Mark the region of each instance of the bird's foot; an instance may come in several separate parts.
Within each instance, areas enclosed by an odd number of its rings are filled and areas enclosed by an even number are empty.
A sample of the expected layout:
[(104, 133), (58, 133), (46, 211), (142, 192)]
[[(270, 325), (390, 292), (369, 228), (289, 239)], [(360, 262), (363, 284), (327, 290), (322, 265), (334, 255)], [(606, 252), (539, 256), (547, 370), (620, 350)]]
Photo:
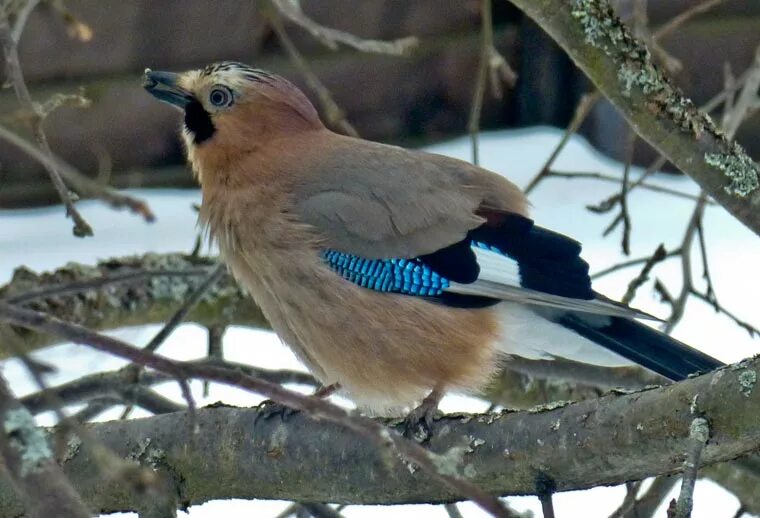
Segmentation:
[(434, 419), (438, 410), (438, 405), (442, 396), (441, 392), (434, 390), (422, 401), (420, 405), (410, 411), (403, 422), (403, 433), (404, 437), (415, 440), (419, 443), (424, 443), (429, 441), (433, 435), (432, 427)]
[[(275, 416), (279, 415), (282, 421), (285, 422), (294, 415), (301, 411), (268, 399), (259, 404), (256, 408), (258, 412), (254, 422), (254, 426), (259, 419), (267, 420)], [(336, 383), (330, 385), (321, 387), (315, 391), (312, 397), (316, 397), (323, 399), (340, 389), (340, 384)]]
[(254, 421), (254, 425), (261, 419), (268, 420), (271, 418), (279, 415), (281, 420), (285, 422), (291, 417), (300, 412), (298, 410), (276, 402), (272, 400), (265, 400), (256, 407), (257, 411), (257, 415)]

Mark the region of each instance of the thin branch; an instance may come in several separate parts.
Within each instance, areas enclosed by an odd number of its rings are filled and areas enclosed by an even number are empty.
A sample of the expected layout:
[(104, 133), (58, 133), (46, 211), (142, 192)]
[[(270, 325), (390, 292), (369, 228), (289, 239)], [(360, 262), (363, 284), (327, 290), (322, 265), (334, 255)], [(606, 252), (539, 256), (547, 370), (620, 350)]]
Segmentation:
[(623, 231), (621, 241), (621, 245), (624, 255), (630, 256), (630, 246), (631, 220), (628, 208), (628, 188), (630, 171), (633, 160), (633, 156), (637, 137), (634, 131), (630, 131), (626, 141), (626, 160), (623, 173), (623, 177), (621, 181), (620, 206), (620, 213), (623, 225)]
[(710, 435), (710, 428), (707, 420), (702, 417), (697, 417), (692, 422), (690, 430), (689, 438), (692, 443), (691, 447), (688, 452), (683, 474), (681, 489), (677, 504), (675, 508), (675, 518), (690, 518), (693, 505), (693, 495), (702, 453)]
[(316, 94), (328, 123), (335, 126), (344, 133), (351, 136), (358, 136), (358, 132), (348, 121), (343, 111), (337, 104), (329, 91), (311, 69), (302, 55), (288, 35), (284, 27), (280, 16), (282, 11), (275, 4), (284, 3), (273, 0), (268, 0), (266, 4), (267, 8), (265, 12), (275, 33), (289, 57), (306, 81), (310, 89)]
[(330, 506), (326, 504), (320, 503), (300, 503), (299, 505), (307, 511), (314, 518), (343, 518), (343, 515), (335, 509)]
[(31, 13), (37, 6), (40, 2), (40, 0), (25, 0), (19, 10), (15, 14), (15, 18), (12, 30), (13, 40), (17, 45), (19, 41)]
[[(32, 99), (25, 82), (19, 61), (16, 43), (7, 19), (0, 19), (0, 41), (3, 47), (6, 64), (6, 76), (13, 86), (17, 97), (23, 108), (34, 115), (33, 132), (39, 148), (43, 155), (52, 161), (52, 153), (45, 133), (42, 127), (44, 120), (37, 106)], [(92, 229), (75, 207), (69, 191), (62, 178), (59, 170), (48, 162), (44, 165), (60, 198), (66, 209), (66, 215), (74, 220), (73, 234), (78, 237), (84, 237), (93, 235)]]
[(688, 297), (694, 289), (693, 284), (691, 257), (691, 250), (697, 227), (703, 215), (705, 205), (706, 195), (703, 191), (700, 199), (697, 203), (688, 224), (681, 244), (679, 248), (681, 252), (680, 256), (681, 260), (682, 280), (681, 290), (677, 298), (673, 301), (671, 314), (664, 329), (665, 333), (670, 333), (682, 318), (685, 310), (685, 307)]
[[(592, 179), (619, 184), (621, 183), (620, 177), (596, 172), (582, 172), (584, 171), (574, 172), (550, 170), (544, 177), (553, 177), (569, 179)], [(628, 192), (635, 186), (649, 191), (667, 194), (675, 197), (697, 201), (698, 197), (692, 194), (661, 186), (645, 182), (638, 183), (635, 181), (629, 183), (627, 188)], [(716, 203), (709, 199), (708, 204), (713, 205)], [(616, 194), (614, 199), (618, 200), (619, 194)]]
[(620, 301), (624, 304), (629, 304), (633, 299), (638, 288), (642, 286), (649, 278), (649, 275), (654, 266), (660, 262), (664, 261), (668, 256), (663, 244), (660, 244), (653, 254), (647, 259), (639, 275), (630, 282), (626, 291), (626, 292)]
[(552, 495), (556, 489), (554, 481), (542, 472), (540, 472), (538, 476), (539, 480), (537, 482), (536, 492), (541, 504), (543, 516), (543, 518), (555, 518), (555, 514)]
[(212, 286), (220, 280), (226, 271), (226, 266), (223, 264), (218, 264), (207, 276), (201, 284), (187, 297), (182, 305), (157, 333), (153, 337), (144, 348), (149, 351), (156, 351), (166, 339), (185, 319), (190, 311), (206, 294)]
[(138, 215), (148, 222), (154, 221), (155, 217), (148, 205), (140, 199), (124, 194), (92, 181), (82, 173), (52, 153), (43, 153), (31, 143), (0, 124), (0, 138), (21, 150), (49, 170), (52, 169), (57, 171), (83, 196), (96, 198), (116, 209), (125, 208)]
[[(145, 388), (174, 379), (163, 372), (151, 371), (143, 372), (137, 380), (132, 364), (118, 370), (106, 372), (101, 372), (81, 377), (66, 383), (46, 389), (65, 406), (87, 401), (92, 401), (106, 397), (112, 399), (112, 405), (127, 402), (132, 402), (155, 414), (171, 412), (177, 410), (177, 405)], [(288, 370), (269, 370), (243, 364), (207, 359), (191, 362), (201, 366), (214, 366), (228, 370), (244, 372), (248, 375), (278, 384), (295, 384), (315, 387), (319, 384), (312, 376), (304, 372)], [(49, 398), (41, 391), (22, 397), (21, 402), (31, 413), (36, 414), (52, 409)]]
[(352, 34), (323, 26), (315, 22), (304, 14), (300, 4), (300, 0), (271, 0), (279, 14), (308, 31), (316, 39), (332, 50), (337, 50), (339, 43), (352, 47), (362, 52), (396, 55), (405, 55), (419, 43), (416, 37), (407, 37), (391, 41), (384, 41), (359, 38)]
[(655, 516), (655, 512), (662, 502), (668, 495), (680, 477), (672, 476), (662, 476), (656, 477), (646, 492), (634, 502), (632, 506), (621, 514), (617, 515), (621, 518), (646, 518)]
[(621, 518), (631, 509), (632, 509), (636, 502), (636, 497), (641, 486), (641, 481), (630, 482), (626, 482), (626, 494), (623, 501), (618, 509), (617, 509), (611, 514), (609, 518)]
[(760, 45), (758, 45), (755, 50), (754, 60), (748, 69), (748, 74), (747, 79), (735, 102), (726, 118), (723, 129), (726, 134), (727, 138), (732, 139), (745, 119), (747, 114), (753, 105), (758, 99), (758, 89), (760, 89)]
[(472, 164), (479, 165), (479, 147), (478, 138), (481, 114), (487, 81), (489, 61), (489, 46), (493, 45), (492, 40), (493, 36), (491, 15), (492, 9), (491, 0), (481, 0), (480, 10), (481, 12), (481, 37), (480, 58), (478, 67), (468, 123), (468, 132), (470, 136), (472, 153)]
[[(599, 278), (620, 270), (640, 264), (644, 264), (651, 260), (653, 256), (647, 256), (629, 260), (615, 264), (604, 269), (594, 273), (590, 276), (592, 280)], [(663, 260), (675, 257), (680, 256), (681, 250), (676, 248), (675, 250), (667, 251)]]
[(463, 516), (455, 503), (448, 503), (444, 504), (444, 508), (450, 518), (463, 518)]
[(715, 310), (715, 311), (723, 314), (733, 320), (735, 324), (747, 331), (751, 337), (760, 337), (760, 329), (741, 319), (718, 303), (714, 296), (711, 298), (704, 294), (692, 288), (690, 291), (691, 295), (711, 305)]
[(502, 89), (502, 83), (510, 87), (514, 87), (518, 76), (509, 65), (504, 57), (499, 53), (494, 44), (492, 13), (492, 0), (481, 0), (480, 10), (481, 16), (481, 38), (480, 55), (470, 112), (468, 120), (468, 131), (471, 140), (472, 158), (472, 163), (479, 164), (479, 144), (478, 139), (482, 109), (487, 84), (490, 84), (492, 93), (496, 99), (501, 99), (503, 94)]
[(601, 98), (601, 94), (598, 90), (591, 93), (587, 93), (582, 96), (577, 105), (572, 119), (559, 142), (537, 175), (529, 182), (524, 191), (527, 195), (546, 177), (550, 175), (558, 176), (560, 175), (551, 173), (551, 167), (568, 142), (571, 136), (576, 133), (589, 114), (591, 110)]
[(686, 22), (697, 15), (705, 12), (724, 2), (724, 0), (705, 0), (700, 3), (690, 7), (677, 15), (656, 30), (652, 36), (654, 40), (660, 40), (664, 39)]
[[(216, 362), (224, 362), (223, 339), (227, 326), (225, 325), (214, 325), (207, 328), (207, 358)], [(210, 385), (207, 381), (204, 381), (203, 386), (203, 396), (208, 397)]]
[(86, 291), (100, 289), (113, 284), (127, 283), (154, 277), (189, 276), (196, 276), (207, 275), (209, 271), (207, 268), (196, 268), (198, 269), (179, 270), (137, 271), (101, 277), (96, 279), (77, 281), (62, 285), (40, 288), (7, 298), (7, 303), (22, 304), (39, 299), (86, 292)]

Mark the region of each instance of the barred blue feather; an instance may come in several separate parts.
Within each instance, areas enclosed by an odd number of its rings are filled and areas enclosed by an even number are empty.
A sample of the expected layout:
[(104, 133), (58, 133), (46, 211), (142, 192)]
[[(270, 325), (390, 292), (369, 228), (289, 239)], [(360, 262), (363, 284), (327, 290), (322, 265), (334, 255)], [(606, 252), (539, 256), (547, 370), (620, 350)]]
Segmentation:
[[(355, 255), (328, 249), (322, 252), (323, 258), (333, 270), (347, 280), (366, 288), (382, 292), (390, 292), (416, 296), (434, 297), (439, 296), (450, 286), (450, 280), (440, 275), (418, 258), (410, 259), (367, 259)], [(499, 249), (482, 242), (472, 241), (471, 246), (503, 254)]]
[(367, 259), (354, 255), (332, 250), (325, 250), (322, 255), (324, 259), (333, 270), (344, 278), (363, 287), (382, 292), (390, 292), (418, 296), (439, 296), (450, 284), (449, 280), (441, 276), (423, 263), (418, 259)]

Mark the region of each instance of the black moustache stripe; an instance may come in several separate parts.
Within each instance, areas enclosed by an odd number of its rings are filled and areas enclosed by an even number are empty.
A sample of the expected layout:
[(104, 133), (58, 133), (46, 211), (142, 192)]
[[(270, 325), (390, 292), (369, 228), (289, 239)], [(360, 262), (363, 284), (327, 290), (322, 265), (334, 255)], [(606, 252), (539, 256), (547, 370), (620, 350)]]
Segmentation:
[(194, 143), (197, 145), (211, 138), (214, 134), (216, 129), (208, 112), (203, 107), (199, 101), (194, 100), (185, 105), (185, 112), (184, 123), (186, 128), (193, 136)]

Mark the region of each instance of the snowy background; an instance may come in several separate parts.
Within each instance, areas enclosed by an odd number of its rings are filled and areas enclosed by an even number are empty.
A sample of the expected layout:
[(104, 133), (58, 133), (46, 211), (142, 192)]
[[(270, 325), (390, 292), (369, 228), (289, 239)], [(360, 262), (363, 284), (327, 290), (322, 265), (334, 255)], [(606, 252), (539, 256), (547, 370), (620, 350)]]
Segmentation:
[[(0, 212), (0, 284), (7, 282), (20, 264), (37, 271), (52, 270), (70, 261), (93, 264), (99, 259), (150, 252), (190, 252), (196, 238), (194, 203), (201, 201), (198, 190), (131, 191), (148, 202), (158, 219), (150, 226), (127, 214), (116, 212), (97, 202), (83, 202), (77, 205), (96, 233), (92, 238), (78, 239), (71, 236), (71, 224), (60, 207)], [(595, 215), (583, 208), (616, 193), (620, 186), (595, 180), (548, 178), (532, 193), (533, 215), (538, 224), (574, 237), (584, 243), (584, 256), (594, 272), (625, 259), (620, 252), (620, 229), (604, 240), (600, 235), (615, 214)], [(757, 298), (760, 282), (757, 267), (760, 262), (760, 240), (718, 206), (707, 206), (704, 223), (712, 277), (720, 303), (750, 324), (760, 326)], [(631, 257), (649, 256), (661, 242), (670, 250), (679, 246), (695, 202), (637, 188), (629, 197), (629, 210), (632, 218)], [(481, 166), (503, 174), (522, 187), (537, 173), (562, 134), (554, 128), (535, 128), (527, 130), (491, 132), (481, 136)], [(760, 352), (760, 340), (754, 340), (725, 316), (717, 315), (709, 305), (692, 299), (673, 336), (729, 363)], [(270, 368), (303, 368), (272, 333), (232, 327), (225, 336), (225, 356), (228, 360), (251, 363)], [(124, 362), (80, 346), (61, 344), (36, 354), (59, 370), (47, 380), (56, 385), (88, 373), (119, 368)], [(626, 491), (621, 486), (555, 495), (557, 517), (606, 517), (620, 504)], [(574, 137), (553, 166), (559, 171), (592, 171), (621, 176), (622, 165), (596, 152), (581, 137)], [(274, 516), (287, 506), (285, 502), (233, 501), (208, 502), (179, 515), (195, 518), (210, 517)], [(693, 518), (732, 517), (739, 505), (737, 499), (710, 481), (697, 482)], [(206, 330), (191, 324), (178, 328), (159, 351), (178, 359), (198, 358), (206, 354)], [(446, 512), (441, 506), (415, 506), (385, 507), (349, 506), (342, 512), (346, 517), (412, 516), (446, 517)], [(237, 405), (255, 405), (261, 399), (232, 388), (213, 386), (207, 399), (202, 397), (200, 381), (192, 386), (199, 406), (220, 400)], [(618, 300), (640, 268), (635, 267), (598, 279), (595, 289)], [(18, 397), (36, 390), (17, 360), (0, 362), (0, 367)], [(668, 307), (659, 302), (649, 283), (640, 289), (633, 305), (661, 317), (668, 317)], [(680, 262), (674, 259), (656, 266), (653, 275), (664, 281), (672, 294), (680, 289)], [(469, 160), (470, 140), (463, 138), (427, 148), (431, 151)], [(113, 331), (115, 335), (137, 345), (145, 344), (158, 329), (157, 325)], [(661, 174), (650, 182), (697, 195), (698, 189), (689, 178)], [(443, 411), (483, 411), (485, 403), (452, 395), (444, 400)], [(524, 497), (507, 499), (513, 508), (542, 514), (536, 498)], [(466, 517), (484, 516), (483, 512), (468, 503), (458, 506)], [(182, 402), (175, 384), (159, 387), (162, 394)], [(104, 420), (117, 418), (123, 408), (116, 408), (100, 417)], [(695, 254), (695, 282), (700, 282), (701, 264)], [(42, 415), (39, 422), (49, 424), (52, 416)], [(630, 178), (635, 179), (642, 171), (634, 169)]]

